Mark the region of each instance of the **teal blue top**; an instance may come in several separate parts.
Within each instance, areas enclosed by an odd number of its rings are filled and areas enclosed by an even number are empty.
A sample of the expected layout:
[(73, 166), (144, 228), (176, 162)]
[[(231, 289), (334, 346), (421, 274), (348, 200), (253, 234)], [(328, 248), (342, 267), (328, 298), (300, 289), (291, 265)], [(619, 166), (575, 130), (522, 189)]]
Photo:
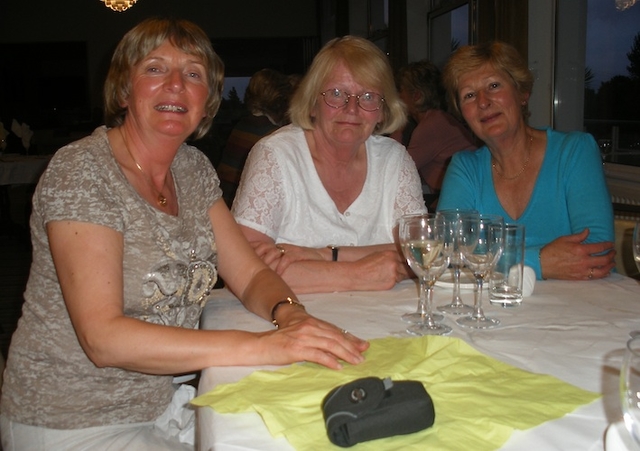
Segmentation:
[(539, 252), (542, 247), (560, 236), (578, 233), (587, 228), (591, 231), (586, 242), (614, 241), (614, 226), (612, 205), (605, 178), (599, 147), (591, 135), (580, 132), (563, 133), (547, 128), (547, 149), (530, 200), (521, 217), (517, 219), (511, 218), (503, 208), (494, 189), (491, 166), (491, 153), (486, 145), (475, 151), (464, 151), (454, 154), (445, 176), (437, 210), (457, 208), (477, 210), (482, 213), (498, 214), (504, 217), (506, 223), (524, 223), (526, 245), (525, 264), (535, 269), (537, 278), (541, 278)]

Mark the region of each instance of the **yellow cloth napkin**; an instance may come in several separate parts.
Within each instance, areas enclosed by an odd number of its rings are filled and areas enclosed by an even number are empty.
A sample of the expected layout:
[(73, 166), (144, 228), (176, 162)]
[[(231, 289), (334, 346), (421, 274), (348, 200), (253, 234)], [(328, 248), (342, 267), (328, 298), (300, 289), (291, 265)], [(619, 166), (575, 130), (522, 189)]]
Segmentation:
[(414, 338), (402, 338), (390, 337), (372, 340), (364, 363), (356, 366), (346, 365), (340, 372), (309, 363), (292, 365), (275, 371), (257, 371), (236, 383), (221, 385), (191, 401), (198, 406), (209, 406), (221, 413), (259, 412), (273, 436), (284, 435), (295, 450), (341, 449), (330, 443), (327, 437), (320, 405), (325, 395), (334, 387), (364, 376), (390, 377), (394, 380), (421, 380), (433, 400), (436, 414), (433, 427), (413, 434), (391, 437), (358, 444), (352, 450), (410, 450), (441, 449), (466, 451), (472, 449), (477, 451), (497, 449), (508, 439), (514, 429), (524, 430), (562, 416), (580, 406), (599, 398), (599, 394), (580, 389), (551, 376), (527, 372), (501, 362), (478, 352), (461, 340), (448, 337), (431, 336)]

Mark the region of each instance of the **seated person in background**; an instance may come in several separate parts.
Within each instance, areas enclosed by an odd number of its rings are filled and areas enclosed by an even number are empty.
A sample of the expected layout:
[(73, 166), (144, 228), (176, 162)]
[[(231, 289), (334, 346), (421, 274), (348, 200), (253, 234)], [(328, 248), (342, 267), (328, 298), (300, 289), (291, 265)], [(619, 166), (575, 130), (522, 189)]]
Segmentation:
[(351, 290), (385, 290), (410, 274), (397, 247), (397, 222), (403, 214), (425, 212), (417, 169), (404, 147), (392, 139), (381, 135), (395, 130), (404, 124), (406, 118), (403, 106), (397, 94), (390, 65), (385, 54), (367, 39), (347, 35), (328, 42), (315, 58), (293, 97), (290, 109), (292, 124), (284, 127), (258, 142), (251, 151), (232, 210), (244, 233), (262, 259), (279, 273), (295, 292), (325, 292)]
[[(408, 112), (417, 125), (411, 133), (409, 140), (406, 146), (408, 152), (415, 162), (423, 183), (423, 190), (432, 201), (436, 200), (441, 188), (446, 168), (453, 154), (461, 150), (473, 150), (477, 148), (472, 135), (466, 127), (456, 118), (445, 111), (444, 91), (441, 86), (440, 72), (436, 66), (427, 60), (422, 60), (403, 67), (396, 73), (396, 82), (401, 98), (407, 106)], [(401, 131), (393, 135), (394, 139), (400, 140)]]
[(280, 127), (289, 123), (287, 111), (290, 99), (295, 87), (294, 79), (274, 70), (266, 68), (257, 72), (251, 77), (244, 96), (244, 103), (248, 113), (240, 119), (232, 131), (223, 150), (220, 162), (217, 168), (224, 199), (228, 207), (232, 205), (248, 153), (257, 141)]
[[(342, 360), (358, 364), (367, 343), (307, 314), (283, 280), (259, 259), (242, 234), (222, 199), (217, 176), (205, 154), (183, 143), (190, 135), (203, 136), (210, 126), (221, 101), (224, 67), (203, 30), (188, 21), (148, 19), (127, 33), (116, 48), (105, 84), (105, 117), (108, 128), (100, 126), (93, 134), (58, 150), (41, 179), (34, 194), (31, 224), (33, 259), (21, 318), (11, 343), (2, 387), (0, 428), (3, 450), (193, 450), (194, 435), (180, 429), (194, 413), (174, 396), (173, 376), (212, 366), (282, 364), (308, 360), (338, 369)], [(198, 330), (198, 320), (219, 273), (247, 309), (269, 321), (275, 319), (280, 328), (261, 334), (235, 330)], [(175, 411), (177, 415), (156, 425), (157, 418)], [(168, 421), (174, 427), (161, 429)]]
[(485, 213), (502, 215), (507, 223), (524, 223), (526, 245), (525, 264), (534, 268), (538, 278), (552, 278), (582, 280), (606, 277), (615, 266), (613, 211), (603, 171), (599, 148), (592, 136), (581, 132), (562, 133), (551, 129), (534, 129), (527, 124), (529, 100), (533, 85), (533, 77), (525, 62), (513, 47), (505, 43), (495, 42), (460, 48), (451, 56), (443, 72), (443, 79), (452, 106), (464, 119), (473, 131), (486, 145), (476, 151), (455, 153), (448, 168), (437, 209), (470, 208)]

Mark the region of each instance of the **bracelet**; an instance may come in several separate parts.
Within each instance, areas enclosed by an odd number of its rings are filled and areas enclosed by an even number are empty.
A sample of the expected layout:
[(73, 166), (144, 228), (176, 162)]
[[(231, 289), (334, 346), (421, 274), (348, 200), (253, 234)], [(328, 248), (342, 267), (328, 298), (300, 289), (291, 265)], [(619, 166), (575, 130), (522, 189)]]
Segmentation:
[(543, 247), (541, 247), (539, 251), (538, 256), (540, 271), (541, 279), (543, 280), (547, 280), (542, 274), (541, 256), (541, 254)]
[(272, 307), (271, 312), (271, 321), (277, 330), (280, 327), (275, 317), (275, 314), (277, 310), (281, 305), (286, 304), (299, 307), (306, 311), (306, 307), (298, 301), (291, 298), (292, 297), (288, 297), (278, 302)]
[(331, 249), (332, 253), (332, 261), (338, 261), (338, 257), (339, 247), (336, 245), (328, 245), (327, 248)]

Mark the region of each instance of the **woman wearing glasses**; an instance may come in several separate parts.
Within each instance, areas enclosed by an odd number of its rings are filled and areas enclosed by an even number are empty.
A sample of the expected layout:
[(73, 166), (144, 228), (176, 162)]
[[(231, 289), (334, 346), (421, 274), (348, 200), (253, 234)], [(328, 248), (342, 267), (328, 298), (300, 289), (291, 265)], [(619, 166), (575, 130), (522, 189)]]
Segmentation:
[(348, 36), (332, 40), (318, 53), (291, 101), (290, 112), (292, 123), (258, 142), (249, 155), (232, 210), (244, 233), (260, 257), (280, 274), (297, 293), (355, 290), (384, 290), (410, 275), (397, 246), (397, 221), (404, 214), (425, 212), (425, 208), (418, 174), (414, 162), (403, 147), (394, 140), (381, 136), (402, 127), (406, 119), (404, 108), (395, 88), (393, 74), (386, 56), (374, 44), (363, 38)]

